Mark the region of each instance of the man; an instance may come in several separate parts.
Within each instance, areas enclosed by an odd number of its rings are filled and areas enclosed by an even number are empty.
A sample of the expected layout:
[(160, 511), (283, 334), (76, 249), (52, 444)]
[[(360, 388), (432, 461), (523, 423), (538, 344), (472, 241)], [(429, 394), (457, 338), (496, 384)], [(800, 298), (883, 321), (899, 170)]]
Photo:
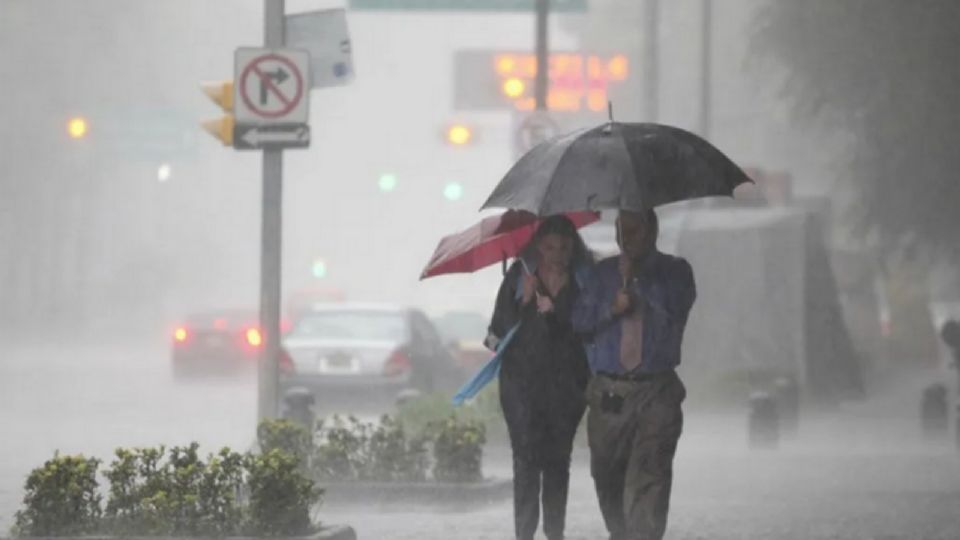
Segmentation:
[(941, 328), (941, 338), (950, 349), (953, 355), (954, 359), (951, 367), (957, 369), (957, 390), (960, 394), (960, 321), (952, 319), (945, 322)]
[(683, 422), (681, 406), (687, 392), (674, 370), (679, 363), (683, 333), (696, 293), (692, 269), (687, 261), (657, 251), (658, 220), (654, 210), (643, 213), (621, 211), (617, 221), (617, 238), (622, 254), (601, 261), (583, 288), (573, 315), (574, 329), (584, 337), (593, 377), (588, 387), (588, 437), (591, 450), (591, 470), (604, 520), (612, 540), (660, 540), (665, 532), (672, 479), (672, 463)]

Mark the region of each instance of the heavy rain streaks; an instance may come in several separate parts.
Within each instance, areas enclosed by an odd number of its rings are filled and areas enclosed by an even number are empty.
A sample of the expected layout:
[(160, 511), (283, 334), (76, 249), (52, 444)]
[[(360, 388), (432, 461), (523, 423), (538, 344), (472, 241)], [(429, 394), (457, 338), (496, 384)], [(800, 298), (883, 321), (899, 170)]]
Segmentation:
[[(490, 323), (498, 295), (559, 338), (564, 354), (541, 355), (519, 399), (555, 391), (561, 406), (581, 404), (584, 390), (559, 372), (573, 346), (604, 347), (610, 369), (669, 372), (675, 357), (664, 352), (682, 334), (683, 423), (675, 458), (666, 539), (956, 540), (960, 535), (960, 342), (955, 321), (960, 321), (956, 99), (959, 8), (947, 0), (912, 3), (893, 0), (682, 0), (551, 0), (545, 88), (538, 88), (534, 0), (265, 0), (301, 17), (294, 38), (327, 53), (310, 59), (264, 47), (264, 0), (0, 0), (0, 447), (0, 537), (11, 536), (28, 474), (58, 453), (100, 458), (100, 492), (109, 499), (107, 469), (117, 448), (200, 445), (203, 457), (222, 448), (259, 453), (258, 416), (274, 390), (279, 414), (310, 426), (309, 457), (296, 465), (328, 491), (310, 513), (312, 523), (350, 525), (361, 539), (508, 538), (515, 534), (514, 474), (539, 468), (562, 444), (542, 444), (554, 410), (544, 410), (511, 440), (497, 382), (515, 366), (488, 364), (507, 329)], [(659, 281), (643, 264), (647, 252), (607, 263), (611, 307), (622, 289), (627, 308), (593, 313), (628, 331), (596, 346), (597, 328), (573, 334), (575, 312), (603, 280), (528, 242), (544, 214), (567, 213), (595, 260), (620, 256), (618, 208), (643, 211), (656, 205), (659, 251), (689, 261), (697, 295), (689, 316), (672, 311), (692, 291), (681, 263)], [(266, 246), (281, 252), (279, 337), (260, 319), (269, 265), (262, 265), (263, 147), (282, 147), (282, 242)], [(570, 540), (608, 538), (591, 472), (586, 412), (573, 439), (564, 537)], [(249, 122), (250, 109), (306, 117), (265, 126)], [(233, 65), (237, 48), (247, 48), (251, 78), (234, 93), (245, 67)], [(471, 379), (475, 387), (457, 408), (452, 396)], [(276, 372), (261, 358), (277, 345)], [(596, 403), (631, 402), (613, 392)], [(534, 358), (539, 348), (499, 359)], [(540, 138), (563, 137), (534, 149)]]

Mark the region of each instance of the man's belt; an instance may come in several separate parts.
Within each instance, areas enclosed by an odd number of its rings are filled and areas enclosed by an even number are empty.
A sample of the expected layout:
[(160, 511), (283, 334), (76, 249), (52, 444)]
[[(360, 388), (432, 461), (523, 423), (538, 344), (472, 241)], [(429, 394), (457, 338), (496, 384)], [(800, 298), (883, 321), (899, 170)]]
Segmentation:
[(635, 372), (617, 374), (606, 372), (598, 372), (597, 375), (603, 377), (616, 381), (645, 382), (658, 379), (674, 373), (674, 370), (670, 369), (662, 371), (649, 373), (650, 372)]

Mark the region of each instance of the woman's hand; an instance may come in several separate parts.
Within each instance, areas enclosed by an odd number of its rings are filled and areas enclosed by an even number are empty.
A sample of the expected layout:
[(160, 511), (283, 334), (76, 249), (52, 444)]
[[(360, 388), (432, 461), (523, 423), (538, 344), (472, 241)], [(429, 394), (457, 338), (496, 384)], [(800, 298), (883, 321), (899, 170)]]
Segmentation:
[(522, 279), (522, 301), (524, 305), (528, 304), (533, 298), (537, 291), (538, 283), (535, 275), (524, 271)]
[(551, 312), (554, 310), (554, 306), (553, 302), (550, 297), (544, 294), (537, 294), (537, 302), (538, 312), (542, 314)]

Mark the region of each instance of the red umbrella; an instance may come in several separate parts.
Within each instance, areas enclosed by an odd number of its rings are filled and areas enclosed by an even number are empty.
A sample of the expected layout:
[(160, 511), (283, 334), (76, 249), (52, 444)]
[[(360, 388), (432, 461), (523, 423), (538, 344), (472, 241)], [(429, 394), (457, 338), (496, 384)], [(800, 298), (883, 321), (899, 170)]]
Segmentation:
[[(516, 257), (531, 239), (538, 225), (543, 220), (530, 212), (515, 210), (509, 210), (502, 214), (485, 218), (478, 223), (460, 232), (445, 237), (441, 240), (430, 261), (422, 273), (420, 279), (451, 273), (469, 273), (512, 257)], [(591, 211), (568, 212), (564, 214), (579, 228), (599, 220), (601, 214)]]

